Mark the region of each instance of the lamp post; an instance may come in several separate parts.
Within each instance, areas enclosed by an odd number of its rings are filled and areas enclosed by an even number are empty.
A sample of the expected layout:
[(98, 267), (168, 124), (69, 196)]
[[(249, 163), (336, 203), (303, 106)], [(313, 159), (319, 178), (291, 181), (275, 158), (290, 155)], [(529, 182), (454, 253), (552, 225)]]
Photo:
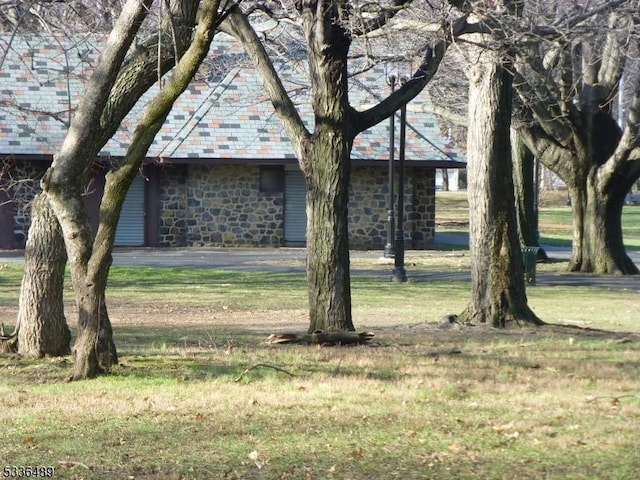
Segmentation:
[[(393, 206), (394, 198), (394, 167), (395, 135), (395, 113), (390, 116), (390, 132), (389, 139), (390, 145), (389, 150), (388, 173), (388, 190), (389, 194), (388, 199), (387, 237), (387, 242), (384, 248), (384, 258), (394, 258), (394, 252), (395, 223)], [(391, 88), (391, 92), (394, 92), (397, 79), (396, 74), (390, 74), (387, 79), (387, 81)]]
[(404, 266), (405, 253), (404, 238), (404, 198), (405, 154), (406, 132), (406, 113), (407, 109), (406, 104), (402, 106), (400, 113), (400, 140), (398, 170), (398, 204), (397, 208), (398, 212), (396, 233), (395, 240), (395, 247), (394, 268), (391, 281), (399, 283), (407, 282), (407, 275)]

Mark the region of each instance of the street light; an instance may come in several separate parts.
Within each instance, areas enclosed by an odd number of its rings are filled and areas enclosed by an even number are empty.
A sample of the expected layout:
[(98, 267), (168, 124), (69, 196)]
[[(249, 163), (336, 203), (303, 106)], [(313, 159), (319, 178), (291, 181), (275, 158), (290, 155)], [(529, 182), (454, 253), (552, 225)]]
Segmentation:
[[(394, 258), (394, 252), (395, 222), (393, 204), (394, 200), (394, 169), (395, 133), (395, 113), (390, 116), (390, 140), (388, 168), (388, 190), (389, 194), (388, 199), (387, 239), (387, 242), (384, 249), (384, 258)], [(394, 92), (397, 80), (397, 76), (392, 73), (387, 78), (387, 83), (391, 88), (391, 92)]]
[[(391, 281), (399, 283), (407, 282), (407, 274), (404, 265), (405, 254), (404, 235), (404, 207), (405, 159), (406, 129), (406, 113), (407, 109), (406, 104), (401, 107), (400, 116), (400, 138), (398, 171), (398, 204), (397, 208), (398, 212), (396, 233), (395, 240), (395, 247), (394, 268)], [(405, 83), (407, 78), (402, 78), (400, 82)]]

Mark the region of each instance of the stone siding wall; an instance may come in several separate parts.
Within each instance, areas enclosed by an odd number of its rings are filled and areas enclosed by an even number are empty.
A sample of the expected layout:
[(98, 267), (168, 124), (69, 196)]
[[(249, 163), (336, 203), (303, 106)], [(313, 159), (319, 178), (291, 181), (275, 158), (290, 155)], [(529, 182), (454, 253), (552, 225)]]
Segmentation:
[[(187, 188), (188, 165), (165, 165), (160, 169), (158, 210), (159, 208), (158, 245), (162, 247), (178, 247), (187, 245), (187, 207), (188, 203)], [(153, 205), (146, 208), (155, 208)]]
[[(353, 167), (351, 173), (349, 212), (350, 246), (354, 249), (383, 249), (387, 242), (388, 196), (388, 173), (386, 167)], [(407, 169), (405, 176), (404, 203), (404, 228), (406, 249), (424, 249), (433, 244), (435, 225), (435, 177), (433, 169), (415, 167)], [(397, 222), (397, 204), (398, 182), (396, 176), (393, 206)]]
[(5, 201), (10, 202), (3, 207), (11, 210), (10, 216), (13, 220), (12, 228), (14, 235), (14, 247), (21, 248), (25, 246), (28, 231), (31, 221), (31, 213), (30, 208), (32, 199), (41, 191), (40, 184), (40, 179), (50, 164), (50, 162), (34, 161), (24, 160), (17, 164), (14, 163), (8, 170), (9, 174), (4, 178), (0, 179), (0, 187), (6, 195)]
[(360, 250), (382, 249), (386, 245), (388, 206), (388, 182), (387, 170), (383, 167), (352, 167), (350, 175), (349, 204), (349, 238), (350, 248)]
[(164, 174), (161, 183), (161, 202), (160, 241), (161, 245), (212, 246), (232, 247), (279, 246), (284, 243), (284, 193), (263, 193), (259, 192), (260, 167), (248, 165), (191, 165), (185, 168), (186, 172), (182, 184), (174, 186), (164, 181), (170, 179), (170, 175)]
[[(259, 188), (260, 167), (248, 165), (181, 165), (161, 168), (160, 187), (159, 246), (210, 246), (231, 247), (284, 246), (284, 193), (260, 193)], [(351, 249), (383, 249), (387, 241), (388, 187), (386, 167), (353, 167), (351, 174), (349, 213)], [(405, 244), (407, 248), (425, 249), (433, 243), (434, 223), (435, 180), (434, 172), (424, 168), (407, 169), (405, 195)]]
[(411, 178), (412, 194), (412, 207), (407, 218), (411, 227), (411, 244), (406, 247), (419, 250), (433, 247), (435, 242), (435, 194), (436, 190), (435, 175), (435, 170), (415, 167), (408, 172)]

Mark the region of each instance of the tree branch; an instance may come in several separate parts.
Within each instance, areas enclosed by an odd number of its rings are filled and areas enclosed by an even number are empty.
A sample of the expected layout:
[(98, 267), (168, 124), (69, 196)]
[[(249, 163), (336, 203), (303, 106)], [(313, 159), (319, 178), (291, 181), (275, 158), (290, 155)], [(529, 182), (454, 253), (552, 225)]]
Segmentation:
[(411, 78), (407, 82), (377, 105), (362, 112), (354, 112), (354, 124), (357, 133), (361, 132), (379, 123), (390, 116), (401, 107), (405, 105), (419, 94), (436, 73), (440, 64), (451, 41), (466, 31), (468, 17), (464, 16), (456, 20), (445, 33), (443, 38), (432, 47), (428, 47), (421, 63)]
[(302, 159), (306, 140), (310, 137), (310, 133), (306, 128), (299, 114), (287, 92), (264, 47), (249, 22), (246, 16), (238, 7), (234, 7), (227, 18), (220, 27), (221, 31), (230, 34), (241, 43), (258, 71), (264, 87), (273, 105), (277, 115), (281, 120), (292, 144), (297, 157)]
[(252, 370), (262, 367), (263, 368), (269, 368), (286, 374), (294, 378), (296, 375), (282, 368), (274, 366), (268, 364), (258, 363), (244, 370), (234, 381), (236, 383), (242, 380), (245, 375)]
[(414, 0), (394, 0), (391, 6), (383, 9), (379, 14), (372, 18), (363, 22), (362, 26), (359, 28), (354, 28), (350, 31), (353, 36), (360, 36), (367, 35), (372, 32), (380, 29), (386, 25), (393, 18), (406, 6)]
[(82, 181), (74, 182), (78, 185), (68, 185), (67, 179), (73, 177), (84, 178), (83, 172), (91, 164), (85, 160), (93, 157), (91, 150), (99, 131), (96, 127), (96, 119), (99, 119), (106, 104), (113, 85), (129, 48), (143, 20), (147, 15), (153, 0), (127, 1), (110, 35), (89, 83), (82, 101), (75, 114), (59, 153), (54, 160), (54, 166), (43, 179), (43, 189), (55, 188), (59, 192), (65, 191), (69, 194), (81, 187)]
[(193, 39), (188, 49), (182, 54), (173, 71), (163, 87), (147, 105), (141, 120), (135, 130), (126, 154), (120, 168), (108, 174), (100, 210), (100, 222), (94, 243), (94, 250), (96, 254), (91, 256), (90, 267), (92, 271), (99, 272), (109, 264), (112, 244), (115, 238), (117, 223), (125, 196), (147, 153), (156, 135), (162, 127), (176, 100), (187, 88), (202, 62), (209, 52), (211, 43), (224, 12), (219, 12), (220, 0), (203, 0), (201, 8), (199, 22)]

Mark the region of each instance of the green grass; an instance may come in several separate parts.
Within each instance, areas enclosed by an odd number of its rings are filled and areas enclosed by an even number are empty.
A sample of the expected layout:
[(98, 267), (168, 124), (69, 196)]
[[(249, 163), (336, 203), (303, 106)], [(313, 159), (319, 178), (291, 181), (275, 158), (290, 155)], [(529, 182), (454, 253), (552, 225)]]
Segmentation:
[[(540, 204), (539, 215), (540, 243), (549, 245), (570, 247), (572, 236), (572, 215), (570, 207), (566, 205), (566, 195), (558, 192), (550, 192)], [(442, 232), (468, 232), (468, 204), (466, 192), (437, 192), (436, 199), (437, 231)], [(624, 207), (622, 215), (623, 237), (626, 248), (635, 250), (640, 248), (640, 206), (630, 205)]]
[[(527, 291), (532, 307), (546, 321), (592, 327), (588, 330), (556, 327), (502, 331), (474, 327), (443, 329), (436, 323), (443, 314), (461, 312), (469, 298), (469, 281), (435, 281), (428, 276), (439, 271), (465, 270), (469, 258), (462, 252), (446, 254), (426, 253), (409, 257), (410, 284), (390, 284), (385, 268), (372, 261), (358, 260), (353, 267), (368, 272), (352, 279), (355, 326), (376, 333), (374, 345), (348, 348), (285, 346), (275, 347), (262, 342), (271, 331), (305, 330), (307, 301), (304, 275), (176, 269), (112, 268), (108, 301), (121, 361), (110, 376), (84, 382), (64, 383), (71, 370), (71, 358), (34, 360), (10, 356), (0, 357), (0, 409), (4, 417), (0, 437), (1, 465), (53, 465), (58, 479), (363, 479), (586, 479), (634, 479), (640, 469), (637, 451), (637, 425), (640, 418), (640, 350), (638, 292), (634, 290), (540, 285)], [(0, 268), (0, 319), (11, 325), (16, 309), (21, 270), (18, 265)], [(547, 273), (556, 273), (557, 264), (539, 266)], [(72, 319), (73, 306), (69, 295), (68, 314)]]
[[(271, 331), (306, 330), (307, 295), (304, 274), (113, 267), (107, 297), (121, 361), (110, 376), (84, 382), (64, 383), (71, 370), (71, 358), (34, 360), (10, 356), (0, 357), (0, 409), (4, 416), (0, 436), (0, 464), (5, 465), (53, 465), (58, 479), (390, 479), (635, 479), (640, 468), (637, 452), (637, 425), (640, 420), (640, 316), (637, 289), (539, 285), (527, 290), (530, 306), (547, 322), (588, 327), (581, 329), (560, 327), (499, 331), (475, 327), (443, 329), (437, 324), (442, 315), (462, 312), (469, 298), (470, 282), (437, 280), (438, 272), (468, 272), (468, 252), (412, 252), (406, 259), (410, 280), (405, 286), (389, 283), (389, 267), (375, 260), (355, 259), (351, 268), (361, 273), (353, 277), (353, 306), (355, 326), (377, 334), (373, 346), (348, 348), (273, 347), (262, 342)], [(0, 265), (0, 322), (14, 324), (22, 267)], [(541, 210), (543, 242), (569, 242), (571, 220), (569, 208), (553, 205)], [(439, 219), (452, 231), (465, 231), (467, 205), (454, 195), (438, 208)], [(640, 237), (638, 209), (624, 208), (625, 239), (631, 248)], [(564, 264), (538, 264), (539, 273), (556, 275), (564, 271)], [(73, 296), (67, 291), (67, 317), (73, 319)]]

